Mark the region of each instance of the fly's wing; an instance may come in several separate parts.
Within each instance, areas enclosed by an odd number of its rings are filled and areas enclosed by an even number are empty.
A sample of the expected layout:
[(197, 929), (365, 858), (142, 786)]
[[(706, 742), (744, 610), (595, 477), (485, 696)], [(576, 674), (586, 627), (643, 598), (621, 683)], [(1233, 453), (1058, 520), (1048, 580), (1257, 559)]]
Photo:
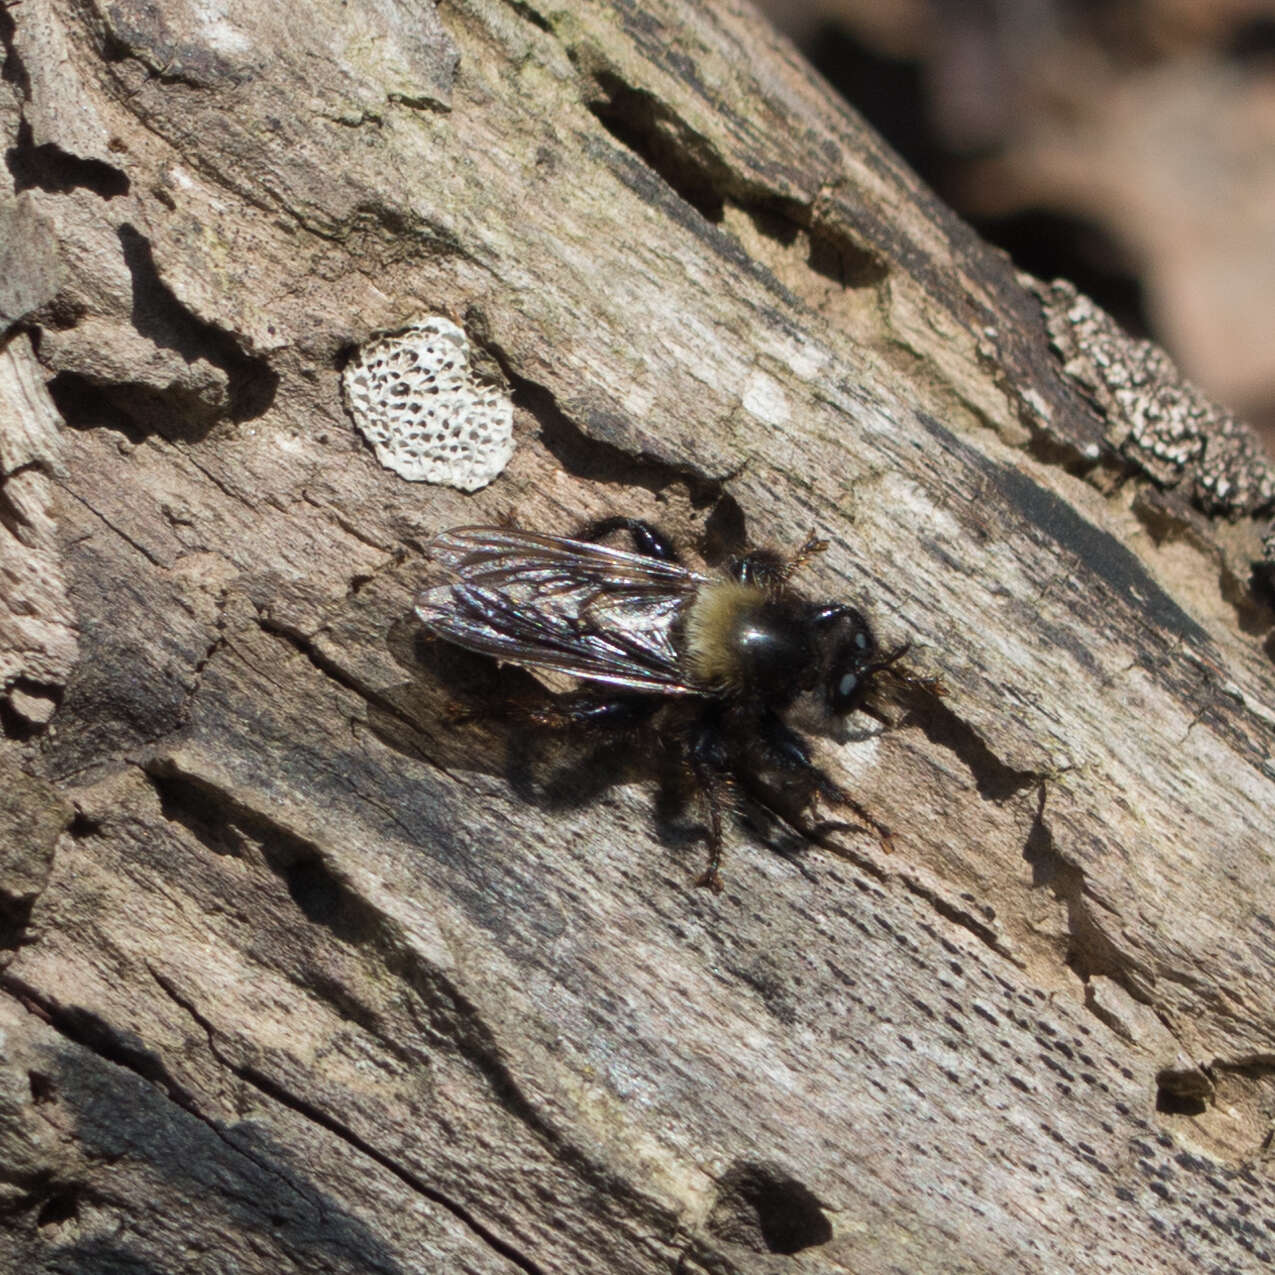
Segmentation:
[(444, 532), (429, 547), (430, 558), (447, 570), (450, 580), (423, 590), (416, 600), (415, 612), (430, 632), (450, 642), (516, 664), (555, 670), (576, 677), (669, 696), (701, 693), (686, 681), (670, 634), (678, 609), (707, 579), (678, 565), (601, 545), (504, 528), (466, 527)]

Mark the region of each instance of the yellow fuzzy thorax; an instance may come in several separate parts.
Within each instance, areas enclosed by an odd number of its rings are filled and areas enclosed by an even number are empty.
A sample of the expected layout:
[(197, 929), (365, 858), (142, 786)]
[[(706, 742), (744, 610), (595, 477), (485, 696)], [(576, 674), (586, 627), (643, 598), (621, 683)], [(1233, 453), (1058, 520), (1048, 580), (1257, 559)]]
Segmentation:
[(767, 594), (756, 586), (732, 580), (714, 581), (701, 588), (690, 603), (685, 618), (685, 650), (690, 672), (695, 681), (707, 686), (730, 686), (739, 680), (738, 654), (736, 636), (748, 617), (767, 601)]

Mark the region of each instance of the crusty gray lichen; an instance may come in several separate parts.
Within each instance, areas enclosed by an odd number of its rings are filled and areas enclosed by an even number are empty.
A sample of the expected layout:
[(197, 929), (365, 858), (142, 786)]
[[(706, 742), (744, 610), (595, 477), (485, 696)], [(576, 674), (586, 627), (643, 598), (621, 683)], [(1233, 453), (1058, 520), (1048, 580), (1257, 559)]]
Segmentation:
[(1159, 345), (1127, 336), (1108, 315), (1066, 280), (1039, 286), (1049, 335), (1067, 374), (1080, 383), (1102, 412), (1108, 423), (1107, 438), (1112, 447), (1165, 488), (1186, 484), (1192, 502), (1207, 513), (1233, 517), (1264, 514), (1275, 508), (1275, 476), (1252, 429), (1185, 379)]

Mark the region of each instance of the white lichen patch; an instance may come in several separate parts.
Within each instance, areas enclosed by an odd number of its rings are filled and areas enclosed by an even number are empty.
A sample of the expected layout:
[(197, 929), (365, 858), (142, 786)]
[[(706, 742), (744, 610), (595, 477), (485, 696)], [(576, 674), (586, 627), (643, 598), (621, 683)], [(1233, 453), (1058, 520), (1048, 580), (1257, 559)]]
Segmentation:
[(511, 400), (500, 388), (478, 377), (471, 365), (469, 342), (463, 330), (442, 316), (428, 316), (394, 330), (375, 334), (348, 362), (342, 378), (347, 405), (357, 427), (372, 446), (379, 463), (406, 479), (452, 486), (464, 491), (474, 491), (490, 483), (506, 466), (513, 452)]

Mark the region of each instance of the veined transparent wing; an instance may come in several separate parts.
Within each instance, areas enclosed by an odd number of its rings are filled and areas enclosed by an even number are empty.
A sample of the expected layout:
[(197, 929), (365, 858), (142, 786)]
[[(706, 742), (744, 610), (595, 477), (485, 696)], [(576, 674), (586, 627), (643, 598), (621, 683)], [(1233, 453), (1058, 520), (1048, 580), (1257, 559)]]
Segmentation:
[(702, 691), (687, 682), (671, 634), (680, 609), (708, 579), (679, 565), (603, 545), (511, 529), (478, 526), (457, 528), (443, 533), (429, 545), (429, 557), (446, 570), (449, 579), (425, 589), (417, 598), (415, 612), (429, 631), (449, 642), (517, 664), (555, 670), (575, 677), (663, 695), (695, 695)]

